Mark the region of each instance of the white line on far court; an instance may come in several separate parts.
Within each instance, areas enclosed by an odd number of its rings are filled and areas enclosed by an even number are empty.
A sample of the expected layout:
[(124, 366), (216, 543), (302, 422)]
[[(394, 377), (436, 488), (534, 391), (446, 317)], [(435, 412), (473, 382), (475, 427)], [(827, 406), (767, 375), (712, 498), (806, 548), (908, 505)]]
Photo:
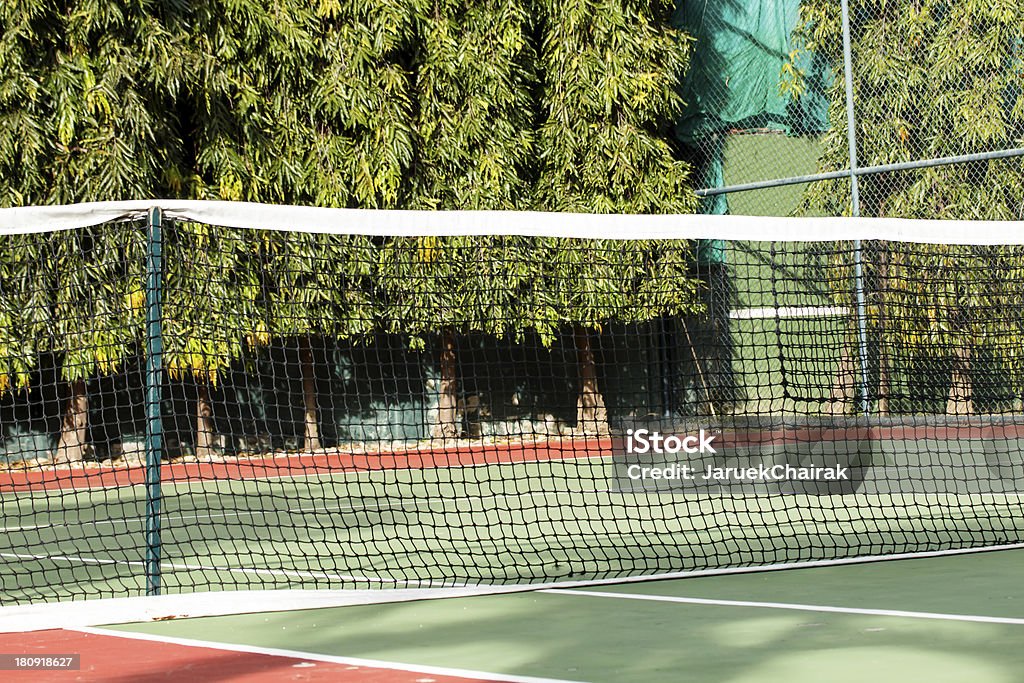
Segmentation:
[[(279, 577), (323, 579), (334, 581), (349, 581), (356, 582), (411, 585), (423, 585), (423, 581), (393, 579), (339, 574), (316, 571), (262, 568), (228, 567), (200, 564), (173, 562), (162, 562), (160, 566), (176, 570), (211, 571)], [(47, 560), (92, 565), (147, 566), (144, 561), (123, 560), (72, 555), (55, 555), (0, 552), (0, 557), (22, 560)]]
[(951, 614), (896, 610), (874, 609), (787, 603), (709, 599), (643, 594), (639, 594), (554, 588), (538, 590), (537, 592), (594, 597), (651, 601), (714, 606), (722, 606), (777, 609), (816, 612), (938, 620), (1020, 625), (1024, 625), (1024, 618), (996, 617), (977, 615)]
[(729, 318), (733, 319), (748, 320), (783, 318), (804, 318), (835, 317), (849, 315), (850, 309), (844, 307), (824, 306), (806, 306), (802, 307), (769, 307), (738, 309), (729, 311)]
[[(450, 498), (417, 498), (402, 500), (346, 504), (341, 505), (281, 509), (265, 509), (243, 510), (216, 513), (210, 512), (198, 512), (194, 514), (165, 514), (160, 516), (161, 522), (193, 521), (268, 516), (314, 512), (370, 512), (420, 508), (441, 503), (457, 503), (464, 500), (479, 501), (556, 495), (561, 496), (577, 493), (601, 493), (594, 490), (567, 490), (561, 491), (530, 491), (517, 493), (496, 494), (487, 496), (454, 496)], [(73, 521), (59, 520), (46, 524), (0, 527), (0, 533), (30, 531), (60, 527), (83, 526), (116, 526), (132, 524), (142, 524), (148, 521), (146, 517), (136, 516), (116, 519), (82, 520)]]
[(90, 634), (111, 637), (117, 637), (194, 647), (288, 658), (306, 661), (315, 661), (361, 667), (376, 668), (453, 677), (460, 677), (477, 681), (491, 681), (498, 683), (579, 683), (575, 681), (471, 670), (437, 666), (410, 664), (399, 662), (349, 657), (282, 649), (175, 637), (90, 627), (77, 627), (69, 630)]

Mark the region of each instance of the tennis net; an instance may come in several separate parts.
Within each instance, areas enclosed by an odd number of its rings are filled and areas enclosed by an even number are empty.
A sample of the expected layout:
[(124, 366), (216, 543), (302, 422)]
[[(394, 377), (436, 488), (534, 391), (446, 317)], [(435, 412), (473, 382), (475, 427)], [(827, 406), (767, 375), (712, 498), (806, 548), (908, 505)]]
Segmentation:
[(0, 599), (2, 604), (220, 589), (430, 587), (643, 577), (987, 548), (1023, 543), (1024, 246), (1013, 243), (1020, 226), (875, 219), (781, 219), (693, 216), (593, 216), (482, 212), (381, 212), (194, 202), (156, 202), (1, 210), (0, 219), (0, 483), (4, 531), (0, 547)]

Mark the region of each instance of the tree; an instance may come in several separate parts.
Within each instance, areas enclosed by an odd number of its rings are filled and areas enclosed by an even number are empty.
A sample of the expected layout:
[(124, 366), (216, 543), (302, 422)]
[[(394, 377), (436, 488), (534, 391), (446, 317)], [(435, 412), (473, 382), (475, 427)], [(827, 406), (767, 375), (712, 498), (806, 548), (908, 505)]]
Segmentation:
[(529, 290), (533, 274), (527, 264), (528, 239), (509, 237), (433, 237), (411, 238), (398, 237), (387, 240), (378, 251), (378, 275), (385, 298), (383, 322), (388, 332), (408, 335), (413, 349), (423, 349), (436, 332), (439, 338), (439, 363), (438, 406), (431, 432), (432, 437), (446, 439), (459, 437), (458, 403), (459, 399), (456, 351), (457, 336), (475, 332), (501, 337), (515, 336), (524, 329), (523, 296)]
[[(668, 28), (669, 3), (618, 2), (588, 9), (519, 0), (481, 5), (460, 0), (282, 2), (203, 0), (139, 8), (124, 0), (108, 2), (18, 0), (1, 8), (0, 65), (0, 202), (14, 204), (157, 196), (296, 203), (368, 208), (521, 209), (646, 212), (691, 210), (695, 203), (686, 186), (686, 167), (674, 159), (665, 141), (680, 107), (674, 86), (685, 63), (686, 41)], [(364, 335), (370, 308), (390, 330), (411, 334), (415, 344), (440, 330), (444, 416), (436, 431), (451, 434), (458, 389), (453, 356), (456, 334), (473, 331), (516, 336), (537, 325), (520, 300), (529, 296), (527, 256), (547, 247), (519, 239), (339, 240), (332, 237), (293, 238), (181, 224), (168, 232), (167, 367), (176, 380), (189, 375), (197, 381), (196, 450), (207, 456), (214, 442), (210, 387), (229, 364), (276, 337), (300, 340), (308, 446), (317, 444), (310, 335)], [(378, 250), (372, 258), (324, 262), (313, 257), (318, 248), (339, 256), (353, 245)], [(367, 262), (384, 285), (367, 299)], [(505, 278), (496, 298), (486, 293), (497, 277)], [(93, 366), (102, 372), (107, 360), (95, 354)], [(106, 348), (100, 339), (81, 348)], [(341, 292), (328, 286), (341, 278)], [(568, 309), (559, 318), (572, 325)]]
[[(874, 165), (1016, 147), (1024, 132), (1024, 99), (1020, 82), (1024, 67), (1020, 46), (1024, 15), (1013, 2), (907, 0), (883, 4), (857, 1), (851, 3), (856, 129), (860, 165)], [(1009, 303), (1019, 295), (1012, 275), (1020, 271), (1024, 250), (1013, 248), (961, 247), (872, 243), (865, 250), (872, 335), (878, 339), (876, 409), (888, 411), (893, 370), (939, 352), (947, 369), (947, 413), (972, 413), (972, 359), (985, 354), (1008, 374), (1008, 383), (1020, 394), (1020, 357), (1009, 340), (1020, 334), (1019, 316), (1010, 315)], [(1019, 159), (986, 161), (864, 177), (859, 181), (862, 215), (914, 218), (1006, 220), (1017, 217), (1024, 200), (1024, 170)], [(804, 0), (798, 34), (804, 48), (830, 58), (838, 75), (831, 93), (831, 130), (825, 137), (822, 171), (848, 167), (840, 7), (832, 2)], [(818, 183), (808, 192), (807, 207), (837, 215), (849, 212), (849, 183)], [(849, 268), (834, 279), (838, 300), (850, 304), (852, 288)], [(842, 402), (852, 406), (848, 388)]]
[(53, 297), (47, 286), (50, 279), (40, 271), (46, 252), (46, 236), (35, 234), (5, 235), (0, 246), (0, 392), (15, 391), (29, 392), (34, 371), (39, 367), (39, 341), (48, 335), (53, 307)]
[[(407, 58), (411, 21), (406, 3), (326, 2), (314, 8), (299, 2), (270, 6), (257, 2), (226, 3), (196, 2), (191, 10), (192, 23), (181, 28), (192, 77), (185, 82), (187, 95), (180, 104), (188, 152), (196, 170), (194, 194), (207, 198), (375, 208), (397, 206), (405, 190), (413, 143)], [(178, 273), (180, 280), (200, 282), (208, 267), (220, 268), (216, 301), (177, 290), (193, 308), (171, 306), (195, 328), (178, 327), (186, 346), (175, 356), (198, 380), (197, 435), (213, 431), (208, 383), (234, 359), (274, 338), (298, 340), (302, 378), (306, 449), (320, 448), (311, 335), (349, 336), (366, 332), (370, 321), (363, 279), (374, 258), (363, 252), (369, 242), (357, 238), (244, 231), (226, 240), (238, 240), (214, 257), (182, 253), (191, 270)], [(214, 329), (205, 322), (224, 314), (234, 327)], [(239, 329), (233, 340), (225, 339), (223, 329)], [(198, 355), (187, 346), (204, 349)]]
[(410, 20), (408, 4), (387, 0), (375, 3), (337, 0), (312, 6), (298, 1), (269, 5), (252, 0), (229, 3), (206, 0), (191, 4), (188, 23), (179, 25), (188, 66), (187, 95), (180, 104), (188, 152), (198, 175), (195, 196), (233, 200), (288, 202), (310, 201), (327, 206), (394, 207), (399, 200), (413, 151), (407, 61)]
[[(438, 209), (514, 209), (529, 206), (534, 168), (535, 64), (530, 7), (524, 2), (474, 3), (463, 0), (426, 0), (416, 3), (415, 89), (417, 152), (411, 182), (411, 207)], [(523, 328), (522, 311), (515, 296), (527, 284), (520, 264), (527, 241), (515, 238), (427, 238), (391, 238), (381, 248), (377, 271), (386, 294), (384, 320), (386, 330), (409, 335), (414, 346), (423, 348), (431, 334), (438, 331), (438, 409), (430, 432), (437, 438), (459, 437), (458, 405), (459, 401), (456, 349), (458, 335), (476, 332), (505, 336)]]
[[(181, 76), (180, 64), (165, 58), (179, 47), (154, 12), (142, 11), (132, 2), (87, 3), (68, 1), (54, 3), (26, 0), (0, 6), (0, 176), (0, 206), (89, 201), (174, 194), (173, 179), (182, 176), (182, 155), (175, 128), (173, 83)], [(62, 359), (61, 373), (69, 388), (55, 458), (61, 461), (81, 461), (85, 446), (88, 408), (87, 381), (96, 373), (113, 373), (135, 352), (141, 325), (137, 294), (141, 281), (140, 229), (136, 226), (118, 226), (48, 234), (27, 242), (12, 238), (9, 271), (33, 297), (29, 325), (14, 324), (23, 334), (11, 372), (21, 383), (35, 353), (53, 353)], [(16, 309), (25, 302), (21, 295), (9, 291), (4, 298), (7, 315), (25, 319)]]
[[(683, 110), (678, 87), (687, 62), (689, 39), (669, 26), (673, 3), (618, 0), (594, 6), (543, 0), (542, 7), (541, 96), (542, 121), (538, 138), (539, 177), (535, 202), (543, 210), (605, 213), (690, 213), (696, 209), (696, 199), (689, 185), (689, 166), (676, 159), (668, 143), (671, 128)], [(688, 292), (689, 275), (678, 281), (680, 298), (665, 310), (630, 300), (632, 276), (643, 272), (630, 245), (599, 243), (588, 249), (564, 241), (541, 241), (538, 248), (550, 256), (553, 266), (548, 279), (554, 289), (542, 319), (546, 327), (552, 320), (572, 327), (579, 371), (578, 426), (582, 429), (606, 429), (606, 415), (591, 342), (592, 333), (609, 319), (635, 320), (677, 310)], [(685, 259), (676, 250), (688, 251), (688, 245), (667, 243), (655, 250), (663, 252), (664, 262), (677, 265)]]
[(532, 176), (535, 172), (534, 132), (536, 73), (536, 55), (532, 40), (533, 24), (529, 3), (517, 0), (494, 3), (477, 3), (466, 0), (419, 0), (416, 13), (415, 90), (417, 152), (410, 199), (412, 208), (455, 209), (512, 209), (528, 207)]
[(608, 323), (641, 323), (663, 316), (679, 316), (695, 312), (700, 308), (696, 293), (698, 282), (692, 273), (693, 256), (689, 243), (684, 241), (539, 239), (535, 241), (530, 263), (534, 274), (530, 291), (528, 318), (544, 343), (551, 343), (567, 325), (571, 327), (578, 367), (577, 430), (586, 433), (607, 432), (607, 409), (598, 382), (597, 363), (592, 343), (592, 330), (599, 330)]
[(24, 0), (0, 6), (0, 182), (0, 206), (108, 200), (113, 198), (162, 196), (174, 191), (171, 180), (184, 175), (174, 113), (175, 85), (182, 80), (182, 64), (173, 57), (181, 46), (165, 28), (157, 12), (140, 11), (136, 3), (125, 0), (97, 3), (66, 0), (55, 2)]
[(376, 329), (378, 305), (373, 296), (372, 276), (376, 257), (372, 242), (364, 236), (301, 233), (265, 232), (251, 236), (264, 240), (261, 270), (267, 281), (270, 336), (278, 338), (295, 338), (298, 342), (303, 392), (304, 433), (303, 448), (307, 451), (320, 449), (319, 412), (316, 394), (315, 367), (311, 337), (319, 336), (337, 339), (365, 339)]
[(250, 231), (220, 228), (202, 224), (178, 223), (167, 233), (165, 252), (166, 274), (163, 333), (165, 366), (170, 378), (180, 380), (190, 375), (196, 382), (195, 456), (201, 459), (211, 459), (215, 450), (215, 431), (210, 391), (233, 360), (245, 357), (247, 349), (267, 344), (270, 339), (264, 284), (259, 267), (251, 261), (260, 254)]

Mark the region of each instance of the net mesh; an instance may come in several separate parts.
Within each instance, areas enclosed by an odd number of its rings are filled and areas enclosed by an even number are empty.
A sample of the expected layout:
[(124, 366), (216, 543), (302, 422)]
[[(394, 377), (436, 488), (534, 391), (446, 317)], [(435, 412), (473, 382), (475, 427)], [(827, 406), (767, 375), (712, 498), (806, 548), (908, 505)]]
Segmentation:
[[(841, 233), (774, 237), (755, 219), (725, 218), (715, 226), (741, 226), (751, 238), (715, 242), (687, 238), (686, 224), (667, 240), (659, 216), (641, 220), (612, 240), (607, 232), (570, 236), (545, 230), (571, 218), (511, 215), (521, 230), (458, 236), (404, 230), (389, 232), (266, 230), (184, 220), (166, 221), (160, 239), (140, 220), (0, 236), (0, 491), (3, 507), (0, 589), (5, 604), (152, 592), (155, 572), (162, 592), (267, 588), (376, 588), (584, 580), (993, 546), (1024, 541), (1021, 497), (1024, 247), (849, 239)], [(715, 480), (667, 476), (665, 468), (682, 462), (699, 474), (719, 468), (840, 466), (851, 474), (839, 482), (824, 476)], [(639, 430), (712, 441), (714, 451), (636, 454), (625, 445)], [(163, 268), (146, 273), (155, 245), (162, 247)], [(154, 385), (144, 371), (156, 359), (163, 366)], [(163, 443), (153, 441), (154, 421), (162, 427)], [(162, 465), (146, 468), (147, 453)]]

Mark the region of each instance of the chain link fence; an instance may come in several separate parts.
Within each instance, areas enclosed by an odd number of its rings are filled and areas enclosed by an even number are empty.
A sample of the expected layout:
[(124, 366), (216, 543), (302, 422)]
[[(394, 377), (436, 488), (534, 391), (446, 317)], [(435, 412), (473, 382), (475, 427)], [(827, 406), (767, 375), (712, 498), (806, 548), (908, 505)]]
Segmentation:
[[(895, 0), (785, 0), (744, 4), (730, 0), (696, 0), (680, 5), (675, 23), (695, 39), (691, 66), (682, 89), (687, 108), (674, 133), (693, 167), (704, 213), (764, 216), (854, 216), (947, 220), (1024, 220), (1024, 5), (1007, 1)], [(1024, 264), (1022, 248), (907, 244), (852, 240), (834, 247), (826, 268), (804, 254), (795, 262), (755, 263), (749, 258), (720, 263), (736, 286), (728, 308), (747, 328), (736, 327), (734, 365), (767, 374), (791, 391), (793, 378), (750, 350), (761, 337), (776, 339), (783, 363), (794, 347), (823, 342), (823, 329), (840, 336), (830, 368), (812, 381), (844, 399), (829, 409), (866, 414), (925, 413), (954, 415), (1020, 412), (1023, 389), (1014, 378), (1020, 343), (1014, 340), (1021, 313), (1011, 305)], [(806, 308), (802, 336), (787, 335), (777, 322), (782, 301), (743, 286), (766, 278), (789, 279), (808, 292), (824, 286), (829, 304)], [(776, 253), (762, 243), (720, 247), (715, 254)]]
[(1024, 217), (1024, 33), (1024, 7), (1012, 2), (955, 2), (932, 0), (900, 0), (882, 3), (871, 0), (785, 0), (769, 3), (738, 3), (731, 0), (700, 0), (684, 3), (675, 17), (678, 25), (695, 37), (693, 61), (683, 89), (688, 108), (675, 133), (695, 167), (705, 212), (756, 215), (851, 215), (917, 218), (1010, 220)]

